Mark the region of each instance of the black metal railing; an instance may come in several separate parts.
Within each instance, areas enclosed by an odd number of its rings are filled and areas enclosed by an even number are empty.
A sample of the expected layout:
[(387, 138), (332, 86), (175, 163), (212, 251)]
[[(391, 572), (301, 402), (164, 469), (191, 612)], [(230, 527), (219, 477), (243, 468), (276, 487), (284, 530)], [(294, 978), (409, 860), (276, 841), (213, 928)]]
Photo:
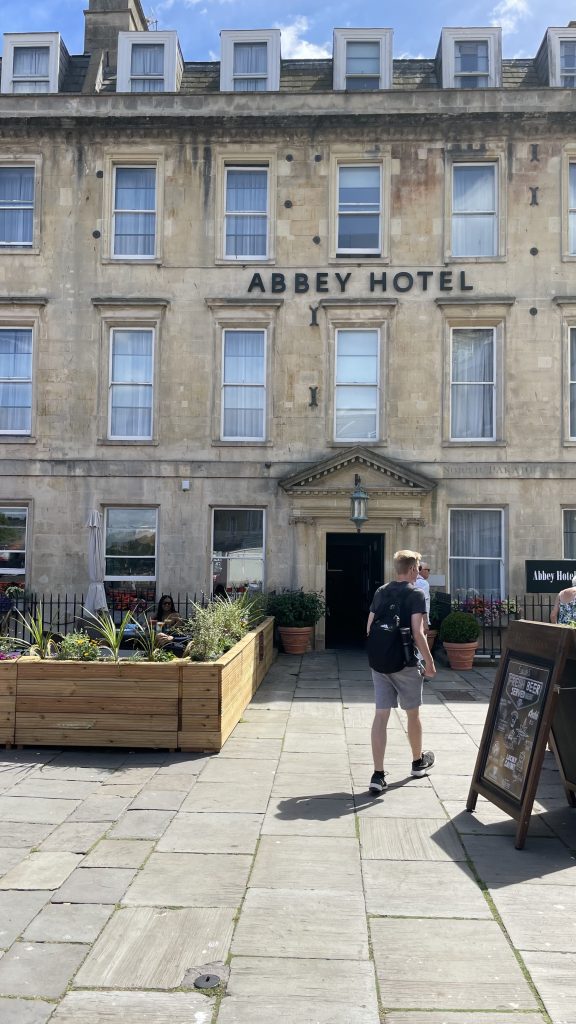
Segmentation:
[(459, 596), (451, 600), (450, 606), (446, 610), (460, 610), (469, 612), (475, 615), (481, 627), (478, 650), (478, 655), (493, 659), (501, 656), (505, 631), (511, 621), (518, 619), (548, 623), (556, 595), (546, 594), (511, 595), (501, 599), (479, 595), (469, 596)]

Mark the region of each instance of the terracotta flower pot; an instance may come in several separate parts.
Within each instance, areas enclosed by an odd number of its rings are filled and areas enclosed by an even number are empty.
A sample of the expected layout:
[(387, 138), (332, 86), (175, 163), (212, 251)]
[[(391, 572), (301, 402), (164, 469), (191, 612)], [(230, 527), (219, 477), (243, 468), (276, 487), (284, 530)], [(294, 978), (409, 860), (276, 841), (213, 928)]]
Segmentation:
[(437, 636), (438, 631), (433, 629), (429, 629), (426, 635), (428, 644), (431, 654), (433, 649)]
[(300, 655), (311, 649), (311, 644), (313, 627), (308, 626), (306, 627), (278, 627), (278, 631), (280, 636), (285, 653)]
[(468, 643), (449, 643), (444, 641), (443, 645), (448, 656), (450, 667), (454, 670), (459, 671), (472, 669), (474, 657), (478, 644), (478, 640)]

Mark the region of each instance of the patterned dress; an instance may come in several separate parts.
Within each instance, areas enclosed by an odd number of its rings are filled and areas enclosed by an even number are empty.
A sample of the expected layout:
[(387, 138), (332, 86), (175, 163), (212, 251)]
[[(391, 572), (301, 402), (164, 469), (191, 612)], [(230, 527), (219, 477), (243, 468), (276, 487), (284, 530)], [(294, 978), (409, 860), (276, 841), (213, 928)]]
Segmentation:
[(560, 602), (558, 614), (558, 624), (571, 624), (572, 622), (576, 622), (576, 598), (568, 602)]

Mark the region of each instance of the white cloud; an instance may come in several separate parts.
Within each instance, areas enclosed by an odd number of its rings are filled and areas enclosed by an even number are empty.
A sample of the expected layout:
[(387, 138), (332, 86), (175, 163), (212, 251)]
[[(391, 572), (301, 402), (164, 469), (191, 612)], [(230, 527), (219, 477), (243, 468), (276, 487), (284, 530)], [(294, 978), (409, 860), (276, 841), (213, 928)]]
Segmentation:
[(330, 44), (317, 45), (309, 42), (301, 37), (310, 27), (308, 19), (303, 16), (297, 16), (291, 24), (276, 24), (275, 27), (280, 28), (282, 33), (281, 42), (282, 58), (311, 58), (318, 59), (331, 57), (331, 48)]
[(519, 23), (523, 18), (530, 17), (532, 13), (529, 6), (528, 0), (501, 0), (496, 5), (491, 12), (491, 24), (501, 26), (504, 33), (512, 33), (516, 31)]

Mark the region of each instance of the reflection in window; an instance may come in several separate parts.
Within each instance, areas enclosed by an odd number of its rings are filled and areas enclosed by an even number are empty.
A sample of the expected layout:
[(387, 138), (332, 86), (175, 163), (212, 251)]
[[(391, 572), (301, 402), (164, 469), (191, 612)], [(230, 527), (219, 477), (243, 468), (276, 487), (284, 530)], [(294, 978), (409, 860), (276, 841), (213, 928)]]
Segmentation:
[(26, 556), (27, 508), (22, 507), (0, 507), (0, 591), (12, 583), (23, 584), (25, 572)]
[(131, 49), (131, 77), (130, 82), (131, 92), (159, 92), (164, 90), (164, 44), (141, 44), (133, 43)]
[(153, 365), (153, 338), (154, 332), (150, 329), (143, 330), (127, 329), (113, 329), (111, 338), (109, 432), (110, 438), (135, 439), (150, 439), (152, 435)]
[(335, 407), (335, 439), (340, 441), (363, 440), (374, 440), (378, 435), (378, 416), (379, 332), (375, 330), (338, 330), (336, 338), (336, 384)]
[(450, 514), (450, 590), (453, 596), (462, 597), (481, 595), (494, 598), (501, 598), (503, 590), (503, 515), (501, 509), (451, 509)]
[(465, 88), (482, 88), (489, 86), (489, 53), (487, 41), (456, 41), (455, 46), (455, 86)]
[(381, 174), (379, 166), (357, 165), (353, 166), (339, 166), (338, 171), (338, 229), (337, 252), (344, 253), (379, 254), (381, 233), (380, 223), (381, 205)]
[(8, 434), (29, 434), (31, 430), (32, 404), (32, 328), (2, 328), (0, 332), (0, 432)]
[(131, 508), (110, 508), (106, 509), (105, 532), (105, 571), (106, 579), (119, 581), (132, 579), (155, 580), (156, 570), (157, 510), (153, 508), (129, 507)]
[(380, 83), (380, 41), (350, 41), (346, 42), (346, 89), (350, 91), (373, 90), (379, 89)]
[(266, 332), (262, 330), (247, 331), (237, 330), (225, 330), (224, 335), (222, 402), (222, 438), (236, 440), (265, 440), (265, 407), (266, 399), (265, 376), (265, 350)]
[(227, 509), (214, 509), (213, 522), (212, 591), (221, 586), (230, 592), (247, 590), (252, 591), (262, 590), (264, 578), (264, 512), (260, 509)]
[(268, 246), (268, 169), (243, 168), (226, 168), (225, 221), (225, 257), (237, 259), (246, 258), (266, 258)]
[(0, 246), (26, 247), (32, 245), (33, 239), (34, 191), (34, 167), (1, 166), (0, 171)]
[(482, 256), (493, 256), (497, 254), (497, 209), (496, 164), (460, 164), (453, 166), (452, 226), (452, 255), (473, 257)]
[(495, 341), (493, 328), (465, 328), (452, 330), (451, 377), (451, 439), (490, 440), (495, 438)]
[(139, 258), (154, 257), (156, 246), (156, 168), (152, 166), (146, 167), (115, 167), (114, 205), (113, 218), (113, 255)]

